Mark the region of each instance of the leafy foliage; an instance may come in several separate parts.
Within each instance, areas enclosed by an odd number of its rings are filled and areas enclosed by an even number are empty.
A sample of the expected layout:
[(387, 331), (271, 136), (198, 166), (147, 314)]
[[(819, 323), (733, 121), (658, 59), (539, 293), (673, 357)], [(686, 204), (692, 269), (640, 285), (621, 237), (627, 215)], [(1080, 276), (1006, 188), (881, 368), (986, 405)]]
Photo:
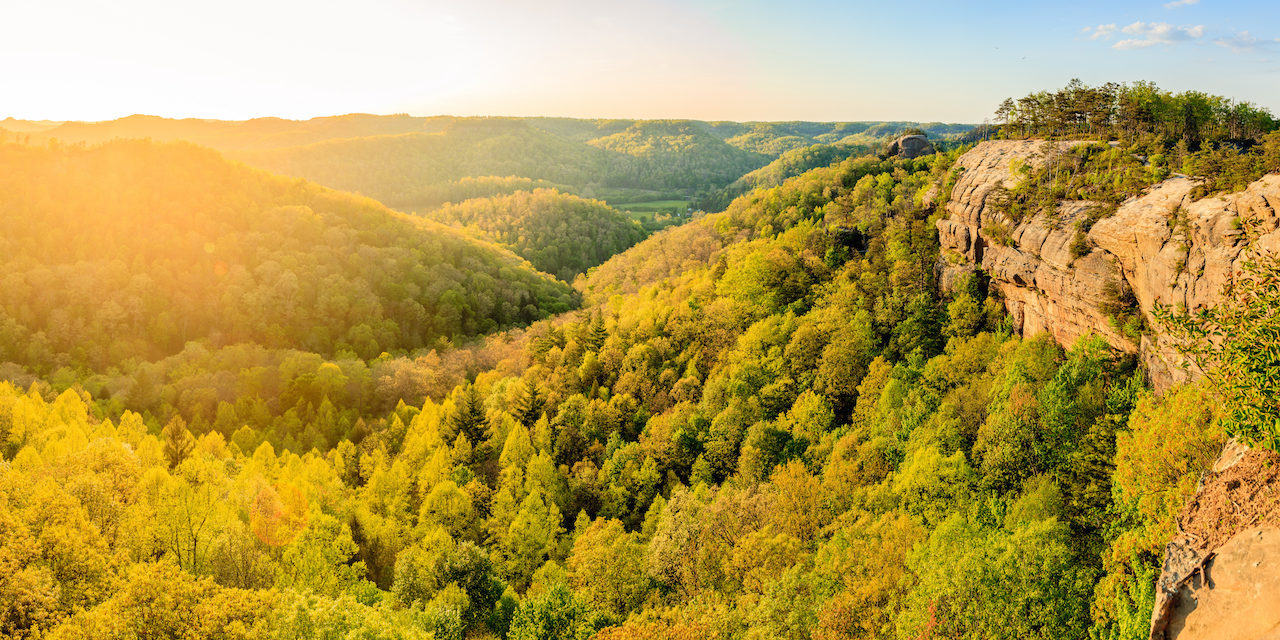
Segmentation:
[(838, 161), (856, 156), (864, 155), (870, 150), (870, 146), (860, 146), (837, 144), (816, 144), (785, 151), (769, 164), (743, 175), (721, 190), (698, 199), (696, 203), (698, 207), (710, 211), (721, 211), (737, 197), (757, 189), (780, 186), (785, 180), (802, 174), (809, 170), (830, 165)]
[(370, 360), (383, 351), (418, 348), (532, 321), (570, 308), (575, 299), (564, 285), (534, 271), (521, 259), (441, 225), (397, 214), (369, 200), (338, 193), (303, 182), (279, 178), (224, 161), (217, 154), (186, 145), (121, 142), (93, 148), (39, 148), (17, 145), (1, 145), (0, 253), (6, 266), (0, 293), (0, 358), (28, 364), (43, 372), (64, 364), (104, 369), (131, 359), (153, 359), (177, 353), (189, 341), (206, 340), (215, 345), (251, 341), (269, 347), (299, 347), (327, 355), (346, 352)]
[[(1075, 80), (1057, 92), (1036, 92), (1018, 100), (1006, 99), (996, 111), (1003, 135), (1012, 138), (1039, 138), (1117, 140), (1109, 152), (1094, 144), (1077, 148), (1070, 157), (1056, 159), (1047, 175), (1052, 176), (1052, 185), (1046, 185), (1045, 175), (1037, 176), (1030, 187), (1045, 196), (1037, 202), (1048, 202), (1052, 195), (1114, 203), (1175, 172), (1203, 179), (1203, 194), (1241, 189), (1265, 173), (1280, 170), (1280, 122), (1265, 108), (1195, 91), (1173, 94), (1145, 81), (1127, 85), (1111, 83), (1093, 88)], [(1108, 164), (1103, 172), (1098, 162)]]
[(1260, 253), (1247, 260), (1242, 271), (1225, 286), (1220, 304), (1191, 314), (1167, 308), (1157, 309), (1157, 316), (1177, 343), (1178, 350), (1191, 359), (1208, 377), (1221, 395), (1224, 411), (1222, 422), (1226, 434), (1248, 444), (1280, 451), (1280, 407), (1275, 399), (1280, 391), (1280, 378), (1275, 374), (1280, 367), (1280, 314), (1280, 261), (1272, 253)]
[(430, 214), (431, 218), (447, 223), (466, 226), (503, 245), (530, 261), (537, 268), (567, 281), (642, 240), (646, 234), (639, 224), (600, 201), (588, 200), (546, 188), (503, 196), (473, 199), (447, 206)]
[(1182, 141), (1194, 149), (1207, 142), (1257, 140), (1280, 125), (1266, 108), (1196, 91), (1173, 94), (1149, 82), (1139, 82), (1129, 85), (1109, 83), (1093, 88), (1073, 79), (1066, 87), (1055, 92), (1040, 91), (1016, 100), (1006, 99), (995, 113), (1006, 133), (1019, 137), (1068, 137), (1081, 136), (1131, 139), (1149, 135), (1165, 141)]

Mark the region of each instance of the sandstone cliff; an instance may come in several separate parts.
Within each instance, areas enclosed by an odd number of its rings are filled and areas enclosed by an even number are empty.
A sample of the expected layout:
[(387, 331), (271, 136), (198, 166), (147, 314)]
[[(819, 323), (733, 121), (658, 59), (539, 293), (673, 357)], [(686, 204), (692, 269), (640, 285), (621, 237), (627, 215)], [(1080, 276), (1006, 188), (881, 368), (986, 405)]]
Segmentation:
[(961, 172), (938, 227), (944, 255), (944, 285), (958, 272), (981, 267), (1004, 299), (1015, 324), (1027, 335), (1048, 331), (1066, 346), (1089, 332), (1103, 336), (1117, 349), (1141, 354), (1159, 390), (1187, 377), (1176, 354), (1150, 332), (1137, 341), (1119, 329), (1104, 310), (1111, 291), (1131, 291), (1149, 326), (1156, 326), (1152, 312), (1157, 304), (1196, 309), (1212, 304), (1227, 281), (1239, 269), (1246, 240), (1240, 226), (1242, 220), (1257, 220), (1261, 234), (1256, 242), (1270, 249), (1280, 248), (1280, 212), (1280, 175), (1267, 175), (1241, 192), (1193, 201), (1190, 194), (1198, 183), (1186, 177), (1174, 177), (1123, 203), (1113, 215), (1095, 223), (1087, 234), (1088, 254), (1073, 258), (1071, 247), (1077, 232), (1073, 223), (1095, 205), (1084, 202), (1063, 202), (1054, 221), (1042, 214), (1016, 224), (990, 206), (990, 197), (998, 187), (1013, 187), (1020, 176), (1010, 169), (1015, 160), (1038, 168), (1054, 152), (1073, 143), (1032, 141), (985, 141), (956, 161)]
[[(956, 161), (961, 173), (937, 225), (944, 256), (942, 268), (944, 287), (960, 273), (981, 268), (990, 278), (991, 287), (1003, 296), (1009, 313), (1024, 336), (1047, 331), (1066, 346), (1088, 332), (1104, 336), (1116, 349), (1141, 355), (1159, 391), (1191, 376), (1179, 358), (1153, 328), (1158, 326), (1152, 314), (1158, 304), (1194, 310), (1215, 304), (1223, 287), (1240, 269), (1248, 241), (1240, 225), (1245, 219), (1256, 222), (1258, 247), (1270, 251), (1280, 250), (1280, 174), (1267, 175), (1241, 192), (1197, 200), (1190, 196), (1198, 182), (1185, 177), (1174, 177), (1123, 203), (1114, 214), (1095, 223), (1087, 233), (1084, 255), (1072, 256), (1077, 233), (1074, 222), (1090, 210), (1092, 203), (1063, 202), (1053, 219), (1043, 215), (1015, 223), (993, 208), (990, 197), (1001, 187), (1012, 188), (1020, 176), (1011, 169), (1014, 161), (1037, 167), (1071, 143), (1030, 141), (986, 141)], [(1280, 639), (1280, 504), (1280, 455), (1230, 444), (1196, 496), (1179, 517), (1180, 538), (1169, 543), (1160, 580), (1151, 631), (1152, 640)], [(1146, 317), (1148, 330), (1137, 340), (1118, 329), (1104, 309), (1116, 291), (1131, 292), (1137, 312)]]

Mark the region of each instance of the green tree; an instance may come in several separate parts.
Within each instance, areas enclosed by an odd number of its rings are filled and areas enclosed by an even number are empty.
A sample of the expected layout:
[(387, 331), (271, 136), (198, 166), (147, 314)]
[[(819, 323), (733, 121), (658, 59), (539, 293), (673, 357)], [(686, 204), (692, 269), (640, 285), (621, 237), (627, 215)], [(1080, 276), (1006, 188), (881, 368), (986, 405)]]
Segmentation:
[(1271, 252), (1250, 256), (1239, 274), (1225, 286), (1219, 304), (1192, 314), (1181, 313), (1165, 307), (1155, 313), (1176, 341), (1178, 349), (1193, 361), (1209, 379), (1220, 396), (1224, 410), (1221, 421), (1225, 433), (1248, 444), (1280, 451), (1280, 382), (1280, 358), (1276, 345), (1280, 343), (1280, 316), (1275, 312), (1280, 306), (1280, 260)]
[(166, 425), (162, 431), (162, 435), (164, 442), (164, 453), (171, 468), (176, 468), (193, 451), (195, 444), (195, 438), (188, 429), (185, 420), (180, 416), (175, 416)]

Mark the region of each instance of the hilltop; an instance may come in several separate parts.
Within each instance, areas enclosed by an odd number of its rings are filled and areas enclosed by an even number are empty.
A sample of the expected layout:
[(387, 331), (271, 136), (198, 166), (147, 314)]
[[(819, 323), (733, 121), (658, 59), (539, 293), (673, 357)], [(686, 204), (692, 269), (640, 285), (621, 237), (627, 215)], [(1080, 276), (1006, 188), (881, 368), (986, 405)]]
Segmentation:
[(639, 223), (598, 200), (589, 200), (550, 189), (538, 189), (531, 191), (520, 191), (507, 195), (468, 199), (458, 204), (450, 204), (429, 214), (431, 218), (471, 229), (528, 259), (534, 266), (567, 282), (643, 239), (647, 235)]
[(906, 129), (920, 127), (938, 140), (958, 137), (971, 126), (902, 122), (808, 123), (739, 123), (680, 120), (591, 120), (560, 118), (501, 118), (352, 114), (299, 121), (273, 118), (233, 121), (164, 118), (138, 115), (111, 121), (51, 123), (44, 127), (12, 121), (26, 142), (98, 143), (119, 138), (146, 138), (158, 141), (186, 141), (214, 148), (272, 171), (306, 178), (330, 187), (366, 194), (397, 208), (422, 211), (466, 195), (453, 184), (468, 177), (505, 176), (547, 181), (587, 197), (599, 197), (615, 203), (684, 199), (716, 191), (791, 149), (818, 144), (879, 144)]
[(206, 341), (215, 346), (248, 341), (271, 347), (301, 348), (329, 356), (343, 351), (371, 359), (383, 351), (412, 349), (526, 323), (572, 307), (570, 290), (507, 251), (437, 223), (393, 212), (375, 201), (251, 169), (193, 145), (122, 141), (91, 148), (1, 145), (0, 260), (5, 274), (0, 293), (0, 357), (46, 371), (65, 365), (102, 368), (136, 358), (150, 360), (178, 353), (188, 341)]

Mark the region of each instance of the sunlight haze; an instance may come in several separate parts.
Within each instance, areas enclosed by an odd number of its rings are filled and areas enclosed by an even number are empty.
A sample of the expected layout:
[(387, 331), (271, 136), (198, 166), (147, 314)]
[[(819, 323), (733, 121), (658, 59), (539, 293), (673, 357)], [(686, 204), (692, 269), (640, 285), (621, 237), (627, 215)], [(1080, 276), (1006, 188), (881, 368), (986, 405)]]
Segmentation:
[(0, 46), (0, 69), (9, 88), (0, 98), (0, 117), (99, 120), (134, 114), (231, 119), (271, 116), (298, 118), (353, 112), (431, 114), (787, 120), (913, 119), (974, 122), (990, 116), (993, 95), (1020, 95), (1035, 86), (1062, 84), (1074, 76), (1091, 83), (1148, 78), (1174, 90), (1193, 87), (1266, 105), (1280, 103), (1280, 21), (1263, 2), (1082, 2), (1050, 6), (1003, 2), (925, 2), (904, 5), (857, 2), (589, 2), (570, 0), (536, 3), (377, 0), (369, 2), (250, 2), (190, 3), (138, 0), (115, 3), (59, 0), (12, 4), (2, 12), (8, 31)]

